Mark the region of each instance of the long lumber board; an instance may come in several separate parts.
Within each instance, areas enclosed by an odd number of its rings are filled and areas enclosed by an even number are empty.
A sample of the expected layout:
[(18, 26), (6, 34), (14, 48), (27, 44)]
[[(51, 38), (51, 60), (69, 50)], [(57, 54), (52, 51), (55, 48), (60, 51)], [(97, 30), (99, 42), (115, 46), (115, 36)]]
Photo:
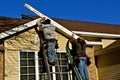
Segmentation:
[[(57, 31), (66, 36), (69, 38), (70, 38), (74, 39), (72, 38), (76, 39), (80, 37), (74, 33), (63, 26), (53, 20), (47, 16), (43, 14), (28, 4), (23, 5), (28, 9), (36, 14), (41, 17), (46, 17), (46, 18), (51, 20), (51, 25), (52, 23), (55, 27), (56, 25), (56, 31)], [(86, 43), (89, 45), (102, 45), (102, 42), (97, 42), (93, 41), (95, 42), (91, 41), (87, 41), (86, 39)]]
[(51, 20), (51, 25), (52, 23), (55, 27), (56, 26), (57, 29), (56, 30), (62, 34), (65, 34), (68, 38), (68, 36), (71, 37), (74, 35), (73, 39), (74, 37), (76, 40), (79, 36), (75, 34), (71, 31), (59, 24), (47, 16), (41, 13), (37, 10), (28, 4), (25, 4), (25, 7), (30, 10), (36, 14), (41, 17), (46, 17), (46, 18)]

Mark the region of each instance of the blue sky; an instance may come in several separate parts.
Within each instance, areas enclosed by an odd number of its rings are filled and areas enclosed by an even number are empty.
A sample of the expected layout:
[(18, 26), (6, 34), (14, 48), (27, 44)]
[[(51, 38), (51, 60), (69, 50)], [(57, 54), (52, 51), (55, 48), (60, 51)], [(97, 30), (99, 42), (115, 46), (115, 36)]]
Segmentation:
[(10, 17), (15, 18), (20, 18), (21, 14), (25, 14), (34, 15), (36, 16), (36, 14), (35, 14), (24, 7), (24, 4), (27, 3), (29, 4), (41, 12), (49, 17), (56, 18), (67, 19), (71, 20), (75, 20), (91, 22), (103, 23), (112, 24), (119, 24), (120, 26), (120, 0), (1, 0), (0, 3), (0, 16)]

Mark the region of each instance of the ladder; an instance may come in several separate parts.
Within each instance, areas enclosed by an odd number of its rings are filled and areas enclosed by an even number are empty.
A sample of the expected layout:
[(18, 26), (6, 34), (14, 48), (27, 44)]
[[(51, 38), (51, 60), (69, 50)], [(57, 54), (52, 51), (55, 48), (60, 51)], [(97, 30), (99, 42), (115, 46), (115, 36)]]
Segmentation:
[(78, 80), (82, 80), (82, 79), (79, 72), (77, 68), (73, 63), (74, 63), (73, 57), (71, 55), (70, 50), (68, 46), (69, 42), (67, 42), (66, 46), (66, 50), (67, 54), (65, 55), (69, 58), (68, 59), (70, 62), (72, 69), (74, 72), (77, 79)]
[[(48, 60), (46, 56), (47, 56), (45, 49), (43, 52), (43, 57), (45, 64), (46, 71), (48, 76), (47, 80), (63, 80), (60, 68), (58, 60), (58, 58), (56, 58), (57, 60), (57, 64), (55, 66), (49, 65)], [(57, 57), (57, 56), (56, 55), (56, 57)]]

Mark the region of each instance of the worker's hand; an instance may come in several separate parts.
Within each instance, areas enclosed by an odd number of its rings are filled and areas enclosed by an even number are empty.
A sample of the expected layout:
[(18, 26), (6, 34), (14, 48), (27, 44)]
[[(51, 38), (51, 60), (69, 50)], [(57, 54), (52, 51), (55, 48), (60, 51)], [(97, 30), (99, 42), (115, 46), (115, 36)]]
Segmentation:
[(82, 37), (80, 37), (81, 40), (86, 40)]
[(40, 22), (44, 22), (46, 19), (46, 17), (41, 17), (40, 20)]

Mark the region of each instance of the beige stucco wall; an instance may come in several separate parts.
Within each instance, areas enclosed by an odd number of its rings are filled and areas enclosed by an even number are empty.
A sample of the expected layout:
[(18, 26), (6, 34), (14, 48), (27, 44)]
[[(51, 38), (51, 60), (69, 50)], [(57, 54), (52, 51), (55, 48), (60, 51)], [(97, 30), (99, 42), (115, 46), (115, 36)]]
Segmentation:
[[(34, 42), (35, 37), (36, 33), (33, 28), (32, 30), (30, 30), (26, 32), (20, 34), (9, 39), (5, 41), (5, 80), (18, 80), (19, 78), (19, 54), (18, 56), (19, 50), (31, 50), (38, 51), (39, 49), (39, 45), (35, 45)], [(57, 33), (56, 34), (56, 38), (58, 39), (59, 47), (58, 51), (65, 51), (65, 46), (67, 39), (61, 35)]]
[(66, 51), (65, 48), (66, 44), (68, 39), (64, 37), (60, 34), (56, 33), (56, 39), (57, 39), (59, 44), (59, 48), (58, 51)]
[(91, 65), (89, 66), (88, 67), (89, 76), (90, 80), (98, 80), (97, 68), (95, 63), (94, 52), (94, 47), (87, 47), (86, 50), (87, 55), (91, 58), (90, 61), (91, 61)]
[(34, 30), (30, 30), (28, 31), (23, 33), (19, 35), (13, 37), (5, 41), (5, 46), (4, 44), (5, 48), (5, 80), (19, 80), (19, 59), (18, 55), (19, 56), (18, 54), (19, 50), (38, 50), (39, 48), (38, 46), (34, 45), (35, 32)]
[[(39, 46), (34, 44), (34, 41), (36, 33), (35, 33), (34, 29), (27, 31), (11, 38), (5, 41), (5, 80), (19, 80), (19, 54), (18, 56), (19, 50), (32, 50), (37, 51), (39, 50)], [(92, 57), (91, 58), (92, 64), (88, 67), (90, 78), (90, 80), (97, 80), (97, 74), (96, 74), (97, 72), (94, 60), (94, 49), (93, 47), (89, 47), (88, 49), (87, 47), (87, 52), (88, 56)], [(56, 34), (56, 39), (58, 39), (59, 47), (60, 48), (56, 51), (65, 51), (65, 49), (66, 43), (68, 39), (57, 33)]]

